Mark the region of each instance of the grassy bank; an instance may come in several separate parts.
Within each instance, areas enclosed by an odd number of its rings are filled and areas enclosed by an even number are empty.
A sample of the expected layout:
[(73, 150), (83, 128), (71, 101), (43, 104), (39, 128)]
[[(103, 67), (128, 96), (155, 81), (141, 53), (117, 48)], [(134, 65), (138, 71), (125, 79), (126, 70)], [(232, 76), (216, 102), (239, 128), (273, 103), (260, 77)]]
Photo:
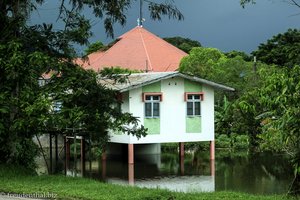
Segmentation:
[(157, 189), (145, 189), (128, 186), (122, 186), (103, 183), (93, 180), (82, 178), (77, 178), (54, 175), (52, 176), (47, 175), (39, 176), (34, 175), (30, 171), (20, 168), (20, 167), (0, 165), (0, 192), (21, 194), (48, 193), (54, 194), (57, 199), (109, 199), (107, 200), (116, 199), (124, 199), (151, 200), (166, 199), (171, 200), (176, 199), (180, 199), (184, 200), (189, 199), (199, 199), (206, 200), (216, 199), (225, 200), (229, 199), (240, 200), (259, 200), (257, 199), (265, 200), (288, 199), (286, 196), (263, 196), (253, 195), (231, 192), (198, 193), (180, 193)]

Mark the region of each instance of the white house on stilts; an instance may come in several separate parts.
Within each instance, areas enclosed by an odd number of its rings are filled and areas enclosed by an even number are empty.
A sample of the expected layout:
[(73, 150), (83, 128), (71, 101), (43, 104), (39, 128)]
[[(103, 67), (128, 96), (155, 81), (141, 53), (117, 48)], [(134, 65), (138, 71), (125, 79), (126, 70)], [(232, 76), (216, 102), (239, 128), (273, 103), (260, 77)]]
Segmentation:
[(100, 83), (107, 87), (119, 91), (122, 97), (122, 103), (121, 108), (123, 112), (131, 113), (141, 121), (138, 123), (148, 129), (148, 135), (139, 139), (135, 136), (119, 133), (111, 133), (111, 143), (115, 143), (128, 144), (128, 164), (134, 164), (134, 145), (139, 144), (180, 143), (180, 155), (184, 156), (184, 142), (193, 142), (210, 141), (210, 158), (214, 160), (214, 90), (218, 89), (232, 91), (235, 89), (203, 79), (187, 75), (177, 72), (153, 72), (151, 73), (138, 73), (129, 75), (127, 83), (114, 83), (114, 81), (109, 79), (102, 79)]

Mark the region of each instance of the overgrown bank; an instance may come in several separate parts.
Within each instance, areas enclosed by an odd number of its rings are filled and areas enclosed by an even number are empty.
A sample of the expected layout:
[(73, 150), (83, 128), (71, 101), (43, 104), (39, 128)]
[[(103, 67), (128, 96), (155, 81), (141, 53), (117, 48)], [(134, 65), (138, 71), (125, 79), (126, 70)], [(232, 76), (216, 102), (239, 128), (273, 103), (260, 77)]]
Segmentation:
[(258, 199), (267, 200), (292, 199), (282, 195), (280, 196), (268, 196), (254, 195), (231, 192), (198, 193), (181, 193), (158, 189), (147, 189), (128, 186), (122, 186), (103, 183), (93, 180), (82, 178), (76, 178), (61, 176), (37, 176), (30, 171), (20, 167), (0, 165), (0, 192), (22, 194), (43, 194), (41, 193), (52, 194), (57, 199), (140, 199), (149, 199), (147, 200), (156, 199), (200, 199), (204, 200), (209, 199), (222, 199), (224, 200), (229, 199), (254, 200)]

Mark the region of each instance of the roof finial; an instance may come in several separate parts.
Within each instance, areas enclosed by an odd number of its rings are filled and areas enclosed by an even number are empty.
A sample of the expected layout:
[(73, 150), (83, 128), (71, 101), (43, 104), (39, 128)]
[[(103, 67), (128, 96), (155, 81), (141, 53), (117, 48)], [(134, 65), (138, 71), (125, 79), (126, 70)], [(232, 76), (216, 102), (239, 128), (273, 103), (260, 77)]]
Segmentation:
[(143, 5), (143, 0), (140, 0), (140, 11), (139, 18), (137, 20), (138, 26), (142, 27), (143, 26), (143, 22), (146, 20), (143, 18), (143, 9), (142, 11)]

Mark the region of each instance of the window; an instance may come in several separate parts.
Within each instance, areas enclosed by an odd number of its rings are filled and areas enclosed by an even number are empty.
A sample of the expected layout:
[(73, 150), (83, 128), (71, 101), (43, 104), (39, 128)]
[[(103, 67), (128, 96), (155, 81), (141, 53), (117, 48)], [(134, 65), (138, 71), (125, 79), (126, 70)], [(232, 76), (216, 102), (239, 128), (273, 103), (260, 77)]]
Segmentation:
[(158, 118), (160, 115), (160, 107), (161, 95), (146, 95), (148, 94), (144, 95), (145, 109), (145, 117), (148, 118)]
[(38, 85), (42, 87), (43, 86), (44, 86), (50, 82), (50, 79), (45, 79), (41, 77), (41, 78), (38, 79)]
[(59, 113), (61, 110), (62, 106), (62, 102), (60, 101), (54, 101), (53, 104), (53, 112), (55, 113)]
[(203, 100), (203, 94), (201, 93), (186, 93), (185, 96), (185, 100), (187, 103), (187, 116), (200, 116), (201, 114), (201, 100)]

